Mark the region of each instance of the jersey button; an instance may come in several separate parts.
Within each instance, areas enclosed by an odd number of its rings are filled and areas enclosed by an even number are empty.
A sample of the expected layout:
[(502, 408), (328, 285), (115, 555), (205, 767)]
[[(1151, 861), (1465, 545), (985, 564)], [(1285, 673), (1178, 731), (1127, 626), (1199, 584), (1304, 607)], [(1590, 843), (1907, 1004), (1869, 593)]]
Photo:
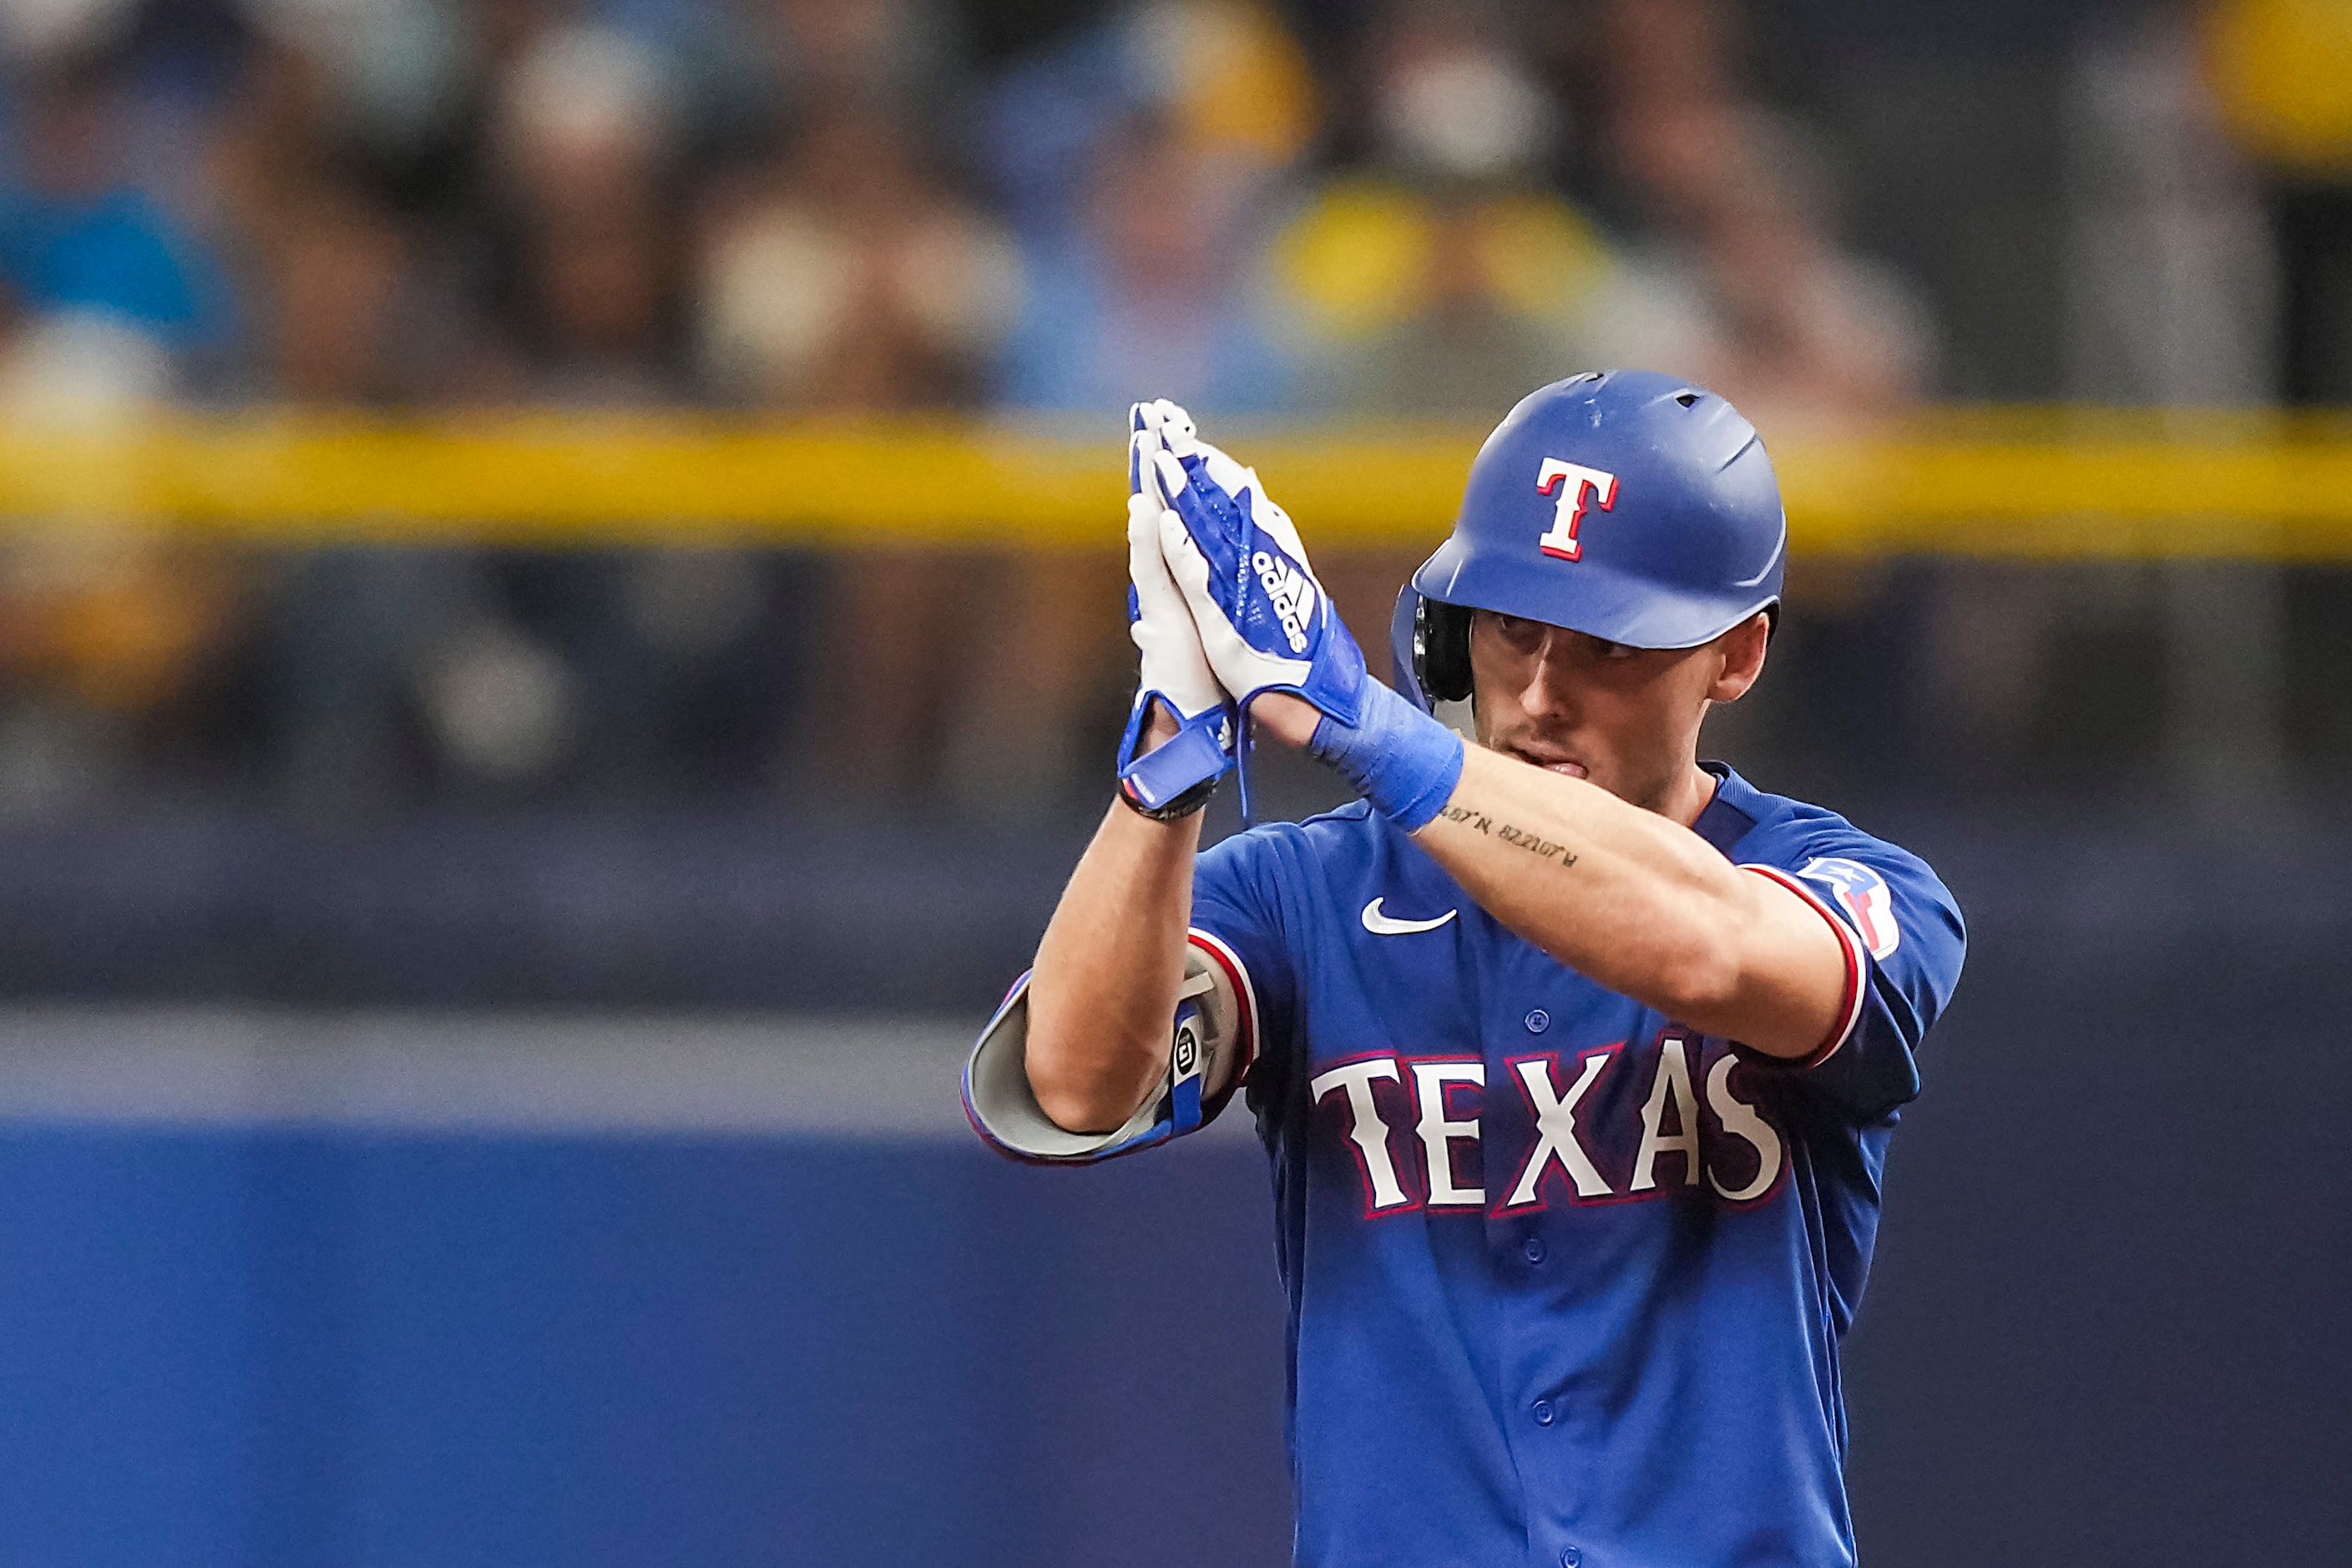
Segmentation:
[(1556, 1412), (1552, 1404), (1548, 1400), (1538, 1400), (1532, 1405), (1532, 1415), (1537, 1425), (1547, 1427), (1553, 1424), (1556, 1418)]
[(1529, 1033), (1540, 1034), (1548, 1030), (1551, 1021), (1549, 1015), (1542, 1008), (1531, 1009), (1524, 1017), (1524, 1026)]
[(1562, 1549), (1559, 1558), (1562, 1568), (1580, 1568), (1582, 1560), (1580, 1552), (1577, 1547), (1570, 1546)]
[(1544, 1241), (1538, 1237), (1530, 1236), (1525, 1242), (1523, 1251), (1529, 1265), (1540, 1265), (1548, 1255)]

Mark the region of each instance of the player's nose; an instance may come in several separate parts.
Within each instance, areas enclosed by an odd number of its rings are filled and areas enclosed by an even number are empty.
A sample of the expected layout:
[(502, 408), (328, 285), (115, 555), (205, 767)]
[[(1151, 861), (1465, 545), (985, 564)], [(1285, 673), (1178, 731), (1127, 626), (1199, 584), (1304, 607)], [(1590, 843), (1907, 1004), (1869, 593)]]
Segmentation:
[(1572, 716), (1575, 688), (1570, 658), (1574, 634), (1557, 627), (1549, 627), (1529, 665), (1519, 700), (1522, 709), (1530, 718), (1558, 718)]

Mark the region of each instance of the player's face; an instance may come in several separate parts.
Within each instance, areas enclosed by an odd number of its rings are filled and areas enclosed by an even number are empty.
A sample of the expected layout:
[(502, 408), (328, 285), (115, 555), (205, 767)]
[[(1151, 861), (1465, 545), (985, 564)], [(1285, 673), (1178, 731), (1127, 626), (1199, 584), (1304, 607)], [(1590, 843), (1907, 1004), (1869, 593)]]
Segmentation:
[(1550, 625), (1480, 610), (1472, 618), (1471, 653), (1477, 731), (1482, 743), (1530, 763), (1590, 781), (1634, 805), (1664, 810), (1694, 768), (1699, 728), (1710, 702), (1734, 700), (1751, 686), (1762, 666), (1769, 626), (1761, 614), (1714, 641), (1688, 650), (1636, 649)]

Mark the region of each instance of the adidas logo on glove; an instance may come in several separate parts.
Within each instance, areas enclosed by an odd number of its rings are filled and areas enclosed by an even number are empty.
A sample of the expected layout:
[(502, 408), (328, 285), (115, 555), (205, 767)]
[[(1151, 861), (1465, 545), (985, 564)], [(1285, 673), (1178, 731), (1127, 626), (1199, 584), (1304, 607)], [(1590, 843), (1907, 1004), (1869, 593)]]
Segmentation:
[(1303, 653), (1307, 649), (1307, 624), (1317, 604), (1314, 582), (1303, 572), (1261, 550), (1254, 554), (1251, 562), (1276, 612), (1293, 653)]

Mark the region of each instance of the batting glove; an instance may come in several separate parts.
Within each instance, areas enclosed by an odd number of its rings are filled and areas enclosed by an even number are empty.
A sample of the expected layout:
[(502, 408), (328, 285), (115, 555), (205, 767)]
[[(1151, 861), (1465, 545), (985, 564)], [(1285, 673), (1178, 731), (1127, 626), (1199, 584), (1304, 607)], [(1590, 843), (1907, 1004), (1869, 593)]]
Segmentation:
[[(1208, 663), (1236, 703), (1244, 731), (1250, 704), (1268, 690), (1295, 693), (1323, 713), (1307, 751), (1341, 773), (1372, 805), (1410, 831), (1428, 823), (1450, 796), (1462, 769), (1463, 747), (1459, 736), (1369, 676), (1362, 654), (1313, 574), (1294, 523), (1266, 495), (1256, 475), (1195, 435), (1190, 418), (1169, 417), (1146, 433), (1157, 439), (1150, 475), (1166, 506), (1158, 522), (1162, 554), (1196, 626)], [(1243, 769), (1244, 811), (1250, 811), (1247, 768)]]
[[(1129, 613), (1130, 635), (1141, 656), (1139, 687), (1117, 758), (1121, 795), (1140, 814), (1169, 821), (1200, 809), (1234, 763), (1235, 730), (1232, 705), (1207, 660), (1197, 629), (1163, 558), (1159, 532), (1163, 500), (1149, 470), (1160, 447), (1160, 426), (1173, 416), (1190, 437), (1190, 421), (1179, 408), (1166, 404), (1137, 405), (1131, 411), (1128, 526), (1130, 574)], [(1138, 755), (1157, 709), (1164, 709), (1179, 721), (1176, 734), (1145, 754)]]

